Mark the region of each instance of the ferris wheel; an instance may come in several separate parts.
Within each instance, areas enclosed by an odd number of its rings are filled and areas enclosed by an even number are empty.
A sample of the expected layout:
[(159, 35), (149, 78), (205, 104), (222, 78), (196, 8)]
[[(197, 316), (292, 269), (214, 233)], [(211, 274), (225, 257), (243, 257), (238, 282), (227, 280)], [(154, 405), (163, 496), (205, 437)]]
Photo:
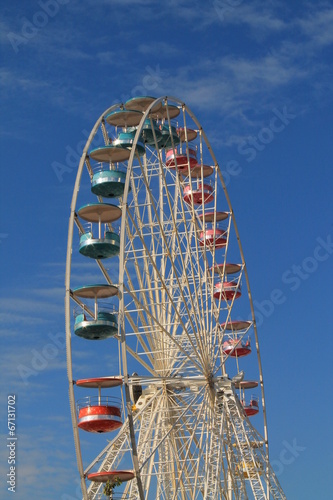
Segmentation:
[[(112, 106), (101, 115), (91, 132), (81, 157), (73, 194), (69, 226), (66, 271), (66, 338), (70, 404), (77, 460), (84, 499), (109, 498), (150, 500), (203, 499), (285, 499), (284, 494), (269, 462), (265, 399), (259, 346), (247, 271), (233, 211), (219, 166), (203, 128), (186, 104), (175, 98), (134, 97), (125, 103)], [(98, 373), (91, 373), (88, 365), (83, 378), (75, 354), (77, 348), (98, 366)], [(102, 440), (104, 445), (90, 457), (94, 439)], [(108, 353), (114, 361), (103, 366), (97, 361)]]

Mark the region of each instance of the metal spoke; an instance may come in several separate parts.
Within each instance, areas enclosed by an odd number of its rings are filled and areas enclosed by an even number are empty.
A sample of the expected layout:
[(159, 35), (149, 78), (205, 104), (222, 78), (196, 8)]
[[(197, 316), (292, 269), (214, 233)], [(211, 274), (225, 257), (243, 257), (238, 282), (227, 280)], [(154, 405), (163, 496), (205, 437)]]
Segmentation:
[[(72, 424), (83, 498), (87, 500), (101, 498), (104, 489), (103, 482), (88, 482), (93, 472), (109, 477), (128, 476), (131, 480), (119, 486), (119, 498), (141, 500), (286, 499), (269, 461), (265, 398), (258, 336), (245, 260), (233, 211), (220, 168), (203, 128), (186, 104), (174, 97), (137, 97), (128, 103), (111, 106), (97, 121), (89, 137), (81, 158), (74, 187), (68, 236), (66, 271), (66, 349)], [(89, 302), (96, 288), (105, 291), (103, 283), (118, 287), (114, 300), (118, 305), (113, 320), (112, 341), (90, 342), (92, 357), (117, 352), (119, 364), (104, 367), (110, 378), (119, 370), (119, 388), (107, 387), (106, 375), (100, 379), (110, 392), (117, 390), (121, 393), (122, 420), (116, 434), (84, 470), (82, 455), (87, 448), (85, 441), (80, 442), (80, 414), (76, 407), (72, 355), (72, 330), (79, 334), (76, 322), (71, 319), (71, 303), (80, 309), (88, 330), (99, 332), (107, 324), (107, 313), (99, 315), (99, 298), (95, 297), (94, 308)], [(72, 242), (80, 236), (80, 252), (94, 262), (102, 283), (85, 283), (83, 296), (77, 295), (72, 263), (79, 262)], [(82, 218), (82, 208), (95, 206), (98, 214), (98, 238), (89, 243), (103, 250), (83, 253), (82, 246), (87, 236)], [(121, 213), (119, 238), (116, 232), (115, 216), (104, 219), (106, 234), (112, 234), (119, 247), (102, 237), (100, 213)], [(95, 204), (79, 198), (79, 187), (85, 181), (95, 194)], [(255, 399), (245, 398), (245, 388), (259, 385), (261, 392), (261, 409)], [(93, 149), (92, 144), (97, 134), (105, 147)], [(259, 412), (257, 419), (259, 430), (252, 424), (251, 415)], [(254, 338), (252, 353), (246, 338)], [(100, 398), (98, 419), (103, 410)], [(126, 120), (133, 120), (134, 126), (126, 124)]]

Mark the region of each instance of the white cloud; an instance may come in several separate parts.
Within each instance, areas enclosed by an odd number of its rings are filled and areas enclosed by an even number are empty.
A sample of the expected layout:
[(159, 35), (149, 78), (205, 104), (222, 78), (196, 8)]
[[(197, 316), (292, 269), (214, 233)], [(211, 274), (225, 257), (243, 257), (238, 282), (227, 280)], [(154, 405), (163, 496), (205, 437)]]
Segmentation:
[(41, 314), (59, 313), (63, 312), (63, 305), (55, 303), (51, 301), (43, 301), (39, 299), (33, 299), (13, 297), (2, 298), (2, 305), (3, 309), (7, 311), (14, 312), (19, 316), (23, 313), (31, 313), (40, 315)]
[[(56, 338), (56, 334), (51, 338), (46, 334), (44, 342), (33, 342), (33, 338), (28, 342), (15, 343), (15, 345), (9, 345), (2, 350), (2, 371), (3, 375), (0, 386), (4, 390), (9, 388), (17, 390), (23, 389), (22, 396), (26, 393), (26, 397), (36, 399), (39, 393), (31, 391), (32, 388), (41, 390), (45, 383), (45, 374), (52, 371), (62, 370), (65, 374), (66, 365), (65, 360), (65, 350), (63, 346), (65, 336), (58, 336), (59, 341), (56, 343), (51, 339)], [(27, 393), (26, 388), (30, 388)]]
[(164, 41), (157, 41), (154, 43), (140, 43), (137, 48), (139, 53), (145, 56), (158, 55), (162, 57), (168, 57), (181, 56), (182, 52), (182, 48), (178, 47), (171, 43)]
[(129, 7), (132, 6), (145, 6), (154, 5), (154, 0), (92, 0), (92, 3), (94, 6), (99, 5), (108, 5), (111, 7), (113, 7), (117, 5), (123, 6), (125, 5)]
[(324, 7), (321, 9), (316, 6), (316, 10), (311, 14), (299, 19), (298, 24), (302, 31), (310, 40), (314, 45), (321, 47), (327, 46), (333, 43), (333, 7)]
[(65, 288), (63, 287), (54, 287), (52, 288), (31, 288), (30, 291), (31, 294), (36, 296), (40, 296), (50, 299), (48, 298), (57, 299), (63, 299), (65, 295)]
[(96, 56), (99, 63), (103, 65), (103, 64), (107, 65), (108, 64), (114, 64), (117, 60), (118, 57), (116, 53), (112, 51), (104, 51), (96, 53)]
[(232, 85), (236, 85), (238, 90), (243, 93), (256, 92), (260, 89), (264, 91), (267, 87), (272, 88), (291, 83), (299, 79), (305, 78), (309, 75), (309, 71), (301, 68), (293, 64), (293, 61), (287, 59), (278, 52), (274, 54), (268, 54), (260, 58), (250, 60), (242, 58), (224, 58), (221, 62), (221, 72), (224, 72), (231, 76)]
[[(0, 320), (2, 324), (11, 325), (19, 325), (19, 324), (27, 326), (28, 325), (44, 325), (52, 323), (47, 319), (24, 315), (17, 313), (0, 313)], [(10, 328), (10, 333), (12, 336), (12, 331)], [(8, 327), (7, 333), (9, 333), (9, 329)]]
[(47, 82), (31, 78), (25, 78), (10, 70), (5, 68), (0, 68), (0, 86), (5, 90), (11, 90), (16, 89), (25, 92), (38, 92), (44, 89), (49, 88), (49, 84)]
[[(25, 429), (18, 434), (17, 447), (16, 451), (18, 459), (17, 466), (17, 492), (18, 498), (33, 498), (37, 499), (48, 498), (59, 498), (63, 490), (74, 491), (72, 486), (73, 478), (77, 473), (73, 450), (73, 444), (68, 439), (68, 434), (53, 430), (52, 426), (39, 422), (29, 427), (24, 425)], [(0, 452), (1, 463), (0, 467), (2, 477), (6, 477), (7, 472), (7, 450), (3, 446)]]
[(288, 28), (288, 23), (278, 15), (277, 11), (279, 6), (279, 2), (274, 2), (268, 1), (263, 4), (262, 2), (254, 2), (250, 3), (239, 1), (238, 4), (221, 0), (216, 0), (212, 2), (215, 9), (215, 13), (217, 14), (216, 21), (227, 24), (246, 25), (253, 30), (257, 32), (259, 30), (262, 32), (278, 32)]
[[(199, 2), (173, 1), (156, 9), (151, 0), (139, 0), (135, 2), (128, 0), (126, 4), (140, 7), (135, 18), (149, 11), (150, 22), (158, 22), (161, 17), (168, 15), (171, 23), (174, 17), (193, 23), (192, 30), (207, 30), (211, 25), (239, 29), (248, 26), (249, 43), (255, 47), (255, 51), (249, 50), (248, 55), (227, 54), (221, 48), (221, 55), (215, 59), (210, 58), (210, 53), (204, 46), (197, 52), (197, 64), (186, 64), (186, 54), (189, 49), (185, 44), (177, 44), (177, 39), (157, 40), (151, 45), (142, 37), (132, 44), (136, 36), (135, 27), (128, 35), (125, 43), (120, 43), (116, 50), (107, 46), (109, 39), (103, 34), (93, 40), (91, 54), (81, 48), (85, 33), (80, 28), (73, 31), (69, 25), (51, 24), (37, 36), (35, 45), (28, 46), (39, 51), (42, 58), (51, 53), (69, 64), (76, 60), (80, 62), (93, 58), (98, 66), (112, 65), (114, 70), (126, 70), (127, 81), (137, 82), (139, 88), (148, 74), (131, 61), (145, 57), (154, 57), (160, 54), (161, 66), (153, 93), (181, 96), (190, 105), (194, 104), (200, 110), (215, 110), (241, 127), (258, 127), (257, 111), (264, 111), (279, 104), (276, 100), (279, 95), (284, 94), (284, 105), (292, 94), (287, 89), (302, 83), (303, 89), (297, 95), (301, 107), (307, 101), (306, 93), (311, 92), (320, 95), (321, 88), (327, 89), (330, 68), (318, 59), (318, 51), (333, 42), (333, 10), (324, 3), (308, 5), (303, 16), (291, 18), (279, 2), (267, 1), (264, 6), (261, 2), (231, 2), (224, 21), (220, 19), (215, 9), (219, 2), (211, 2), (204, 6)], [(32, 76), (23, 77), (14, 71), (5, 68), (0, 71), (0, 84), (11, 97), (16, 93), (28, 94), (32, 98), (45, 99), (48, 103), (70, 113), (88, 116), (95, 114), (95, 108), (87, 98), (85, 89), (72, 86), (70, 81), (49, 83)], [(163, 58), (165, 54), (173, 57), (177, 55), (182, 64), (176, 64), (166, 72)], [(111, 6), (112, 2), (103, 0), (96, 3), (100, 7)], [(120, 7), (116, 9), (116, 19), (126, 14)], [(256, 41), (257, 35), (266, 39), (259, 47)], [(97, 98), (101, 101), (108, 94), (104, 89)], [(124, 95), (115, 100), (126, 100), (131, 95)], [(68, 5), (75, 12), (76, 5)], [(133, 23), (134, 16), (130, 16), (129, 21)], [(129, 87), (124, 87), (124, 92), (128, 91)], [(320, 84), (317, 77), (320, 72)]]

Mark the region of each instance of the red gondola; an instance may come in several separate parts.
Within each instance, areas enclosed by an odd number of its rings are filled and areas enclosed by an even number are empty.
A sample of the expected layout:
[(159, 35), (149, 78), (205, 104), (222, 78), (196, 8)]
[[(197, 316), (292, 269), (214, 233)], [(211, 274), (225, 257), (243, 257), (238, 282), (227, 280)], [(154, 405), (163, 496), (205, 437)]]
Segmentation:
[[(207, 229), (204, 233), (204, 231), (201, 232), (199, 238), (200, 245), (203, 246), (205, 245), (209, 248), (221, 248), (225, 247), (227, 243), (227, 239), (226, 237), (227, 231), (225, 230), (220, 229), (216, 228), (215, 230), (213, 229)], [(214, 238), (215, 235), (215, 240)]]
[(238, 299), (241, 295), (241, 291), (240, 284), (236, 281), (232, 281), (230, 282), (219, 282), (215, 284), (214, 289), (214, 298), (218, 300), (220, 299), (225, 301), (229, 301), (234, 299)]
[(120, 401), (118, 398), (101, 396), (101, 389), (115, 387), (122, 384), (122, 377), (100, 377), (98, 378), (83, 379), (77, 381), (76, 385), (80, 387), (91, 388), (98, 388), (99, 396), (90, 396), (78, 401), (77, 405), (78, 413), (78, 426), (79, 428), (89, 432), (99, 433), (110, 432), (117, 429), (122, 426), (120, 405)]
[(111, 484), (113, 481), (120, 480), (121, 482), (125, 482), (131, 480), (135, 477), (134, 472), (130, 470), (112, 470), (110, 471), (102, 471), (88, 474), (87, 476), (88, 480), (101, 483), (106, 483), (108, 480)]
[(194, 205), (201, 205), (204, 201), (206, 204), (214, 201), (213, 191), (213, 187), (208, 184), (203, 184), (199, 183), (197, 187), (195, 187), (188, 185), (184, 188), (184, 200), (187, 204), (191, 204), (193, 199)]
[(188, 158), (186, 153), (178, 153), (177, 150), (171, 149), (166, 152), (166, 165), (168, 168), (175, 169), (177, 164), (177, 168), (181, 171), (187, 169), (189, 163), (190, 168), (194, 168), (197, 164), (197, 157), (195, 149), (188, 148)]
[(113, 403), (104, 400), (107, 398), (102, 398), (99, 405), (97, 400), (93, 401), (91, 397), (84, 407), (79, 408), (78, 423), (79, 428), (89, 432), (99, 433), (110, 432), (117, 429), (122, 426), (121, 416), (121, 412), (119, 407), (111, 404)]
[(249, 403), (247, 403), (244, 401), (241, 402), (244, 410), (247, 416), (251, 416), (255, 415), (259, 413), (259, 405), (258, 398), (252, 396)]
[(247, 341), (243, 340), (239, 341), (239, 339), (232, 339), (225, 341), (222, 346), (223, 352), (223, 353), (232, 357), (243, 357), (250, 354), (251, 352), (251, 347), (250, 342), (248, 339)]

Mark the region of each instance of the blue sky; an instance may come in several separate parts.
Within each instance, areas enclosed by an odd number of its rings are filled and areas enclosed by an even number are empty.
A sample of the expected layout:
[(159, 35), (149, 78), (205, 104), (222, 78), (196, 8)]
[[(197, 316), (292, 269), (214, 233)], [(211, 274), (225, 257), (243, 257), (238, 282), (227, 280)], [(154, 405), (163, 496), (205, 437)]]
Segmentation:
[[(3, 2), (0, 40), (3, 65), (0, 70), (2, 120), (0, 124), (2, 165), (0, 246), (1, 258), (1, 444), (1, 497), (6, 498), (5, 476), (8, 471), (6, 442), (7, 394), (17, 395), (18, 478), (16, 499), (73, 499), (77, 497), (77, 471), (68, 401), (64, 340), (64, 278), (69, 210), (78, 159), (90, 130), (101, 113), (112, 104), (137, 95), (173, 95), (186, 102), (201, 122), (224, 172), (243, 245), (258, 322), (266, 393), (271, 459), (288, 499), (330, 498), (332, 494), (332, 402), (330, 386), (332, 375), (332, 297), (333, 229), (332, 213), (333, 3), (326, 1), (249, 1), (235, 0), (154, 2), (150, 0), (61, 0)], [(84, 377), (88, 366), (96, 362), (84, 351), (79, 351), (75, 360), (77, 371)], [(117, 363), (116, 354), (107, 356), (100, 362)]]

